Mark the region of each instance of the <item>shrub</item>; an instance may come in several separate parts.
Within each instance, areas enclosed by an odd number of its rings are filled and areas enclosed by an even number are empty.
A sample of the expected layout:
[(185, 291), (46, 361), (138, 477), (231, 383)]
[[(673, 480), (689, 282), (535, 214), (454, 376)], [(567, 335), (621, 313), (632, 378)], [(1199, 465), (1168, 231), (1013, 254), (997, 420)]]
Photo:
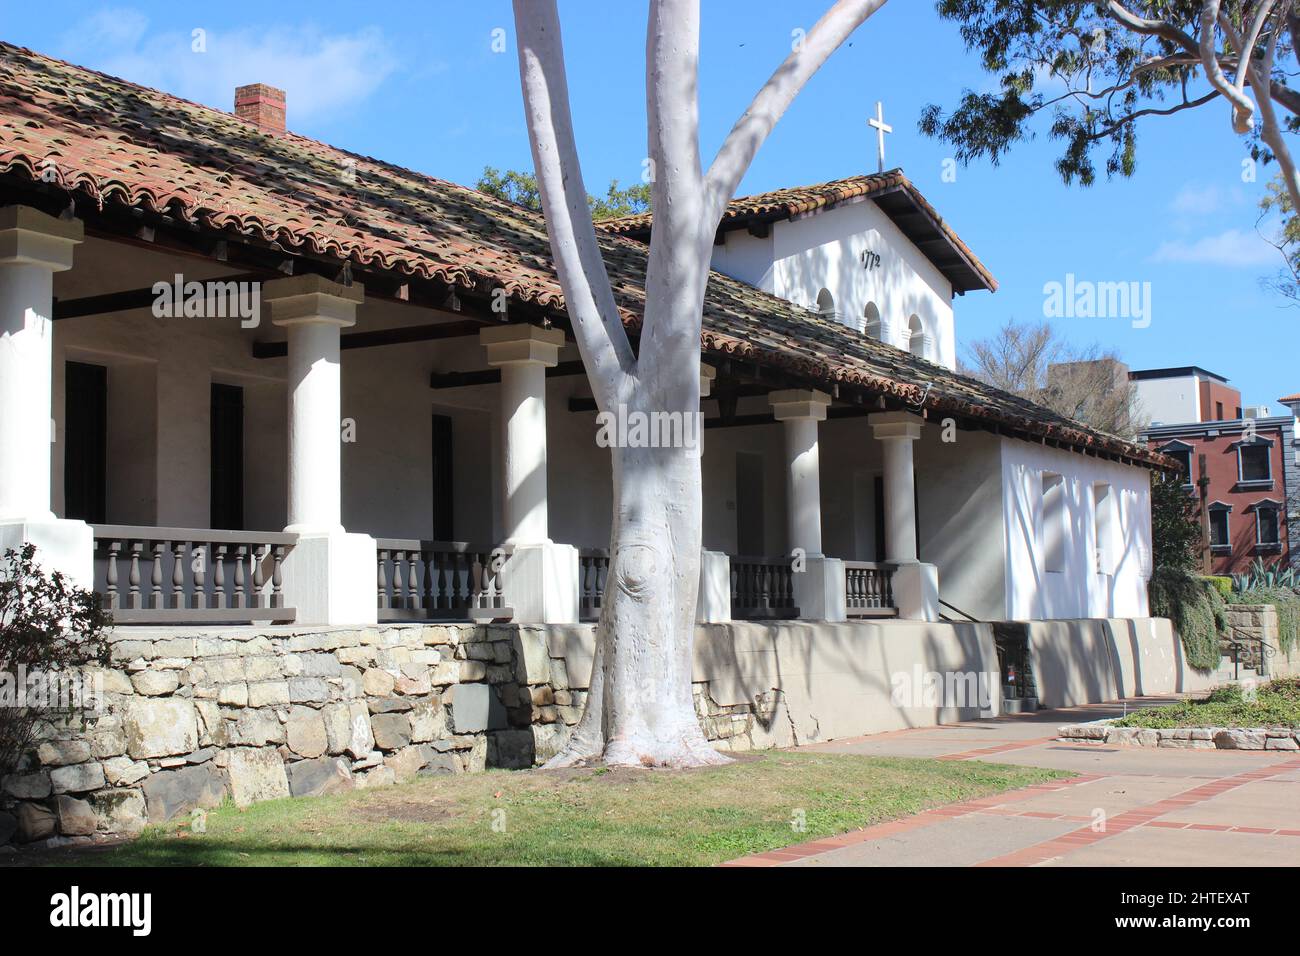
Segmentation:
[(1172, 621), (1181, 638), (1188, 663), (1196, 669), (1209, 670), (1217, 667), (1221, 659), (1218, 634), (1227, 627), (1224, 612), (1224, 602), (1217, 588), (1196, 576), (1178, 568), (1156, 567), (1149, 584), (1150, 609), (1153, 616), (1166, 617)]
[(1203, 580), (1217, 589), (1226, 602), (1232, 593), (1234, 585), (1233, 580), (1230, 576), (1225, 576), (1211, 575), (1209, 576), (1204, 576)]
[[(111, 619), (101, 608), (98, 594), (71, 585), (59, 571), (47, 575), (35, 562), (36, 547), (28, 543), (20, 551), (6, 550), (0, 568), (0, 697), (8, 697), (0, 708), (0, 776), (14, 769), (30, 747), (38, 721), (72, 715), (66, 702), (18, 699), (19, 681), (34, 675), (67, 677), (83, 665), (108, 663), (108, 645), (103, 637)], [(22, 696), (28, 697), (27, 683), (23, 683)]]

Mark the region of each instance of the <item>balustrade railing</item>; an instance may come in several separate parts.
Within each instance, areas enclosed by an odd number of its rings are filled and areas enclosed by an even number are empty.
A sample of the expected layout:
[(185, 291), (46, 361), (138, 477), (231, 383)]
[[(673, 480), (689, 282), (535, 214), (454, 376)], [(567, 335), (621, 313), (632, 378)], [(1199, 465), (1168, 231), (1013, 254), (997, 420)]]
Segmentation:
[(794, 603), (792, 558), (786, 556), (771, 557), (731, 557), (731, 609), (733, 618), (739, 620), (772, 619), (788, 619), (798, 617), (799, 609)]
[(382, 621), (425, 620), (509, 619), (513, 612), (505, 604), (502, 583), (502, 569), (509, 556), (506, 551), (477, 548), (467, 543), (377, 538), (377, 584), (378, 618)]
[(284, 558), (297, 542), (296, 534), (109, 525), (94, 525), (95, 561), (95, 589), (118, 624), (293, 622), (296, 609), (283, 607), (281, 573)]
[(605, 549), (585, 549), (579, 549), (579, 621), (597, 621), (600, 616), (609, 568), (609, 552)]
[(846, 609), (847, 617), (855, 618), (893, 616), (897, 614), (894, 604), (892, 589), (893, 566), (877, 562), (844, 561)]

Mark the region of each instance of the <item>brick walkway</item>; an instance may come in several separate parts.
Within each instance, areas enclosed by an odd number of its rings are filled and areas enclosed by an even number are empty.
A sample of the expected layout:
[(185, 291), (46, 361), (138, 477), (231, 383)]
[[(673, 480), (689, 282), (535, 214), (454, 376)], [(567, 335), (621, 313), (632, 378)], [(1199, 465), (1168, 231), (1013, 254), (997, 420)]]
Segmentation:
[[(1118, 715), (1121, 703), (897, 732), (816, 745), (817, 751), (892, 756), (921, 756), (947, 760), (978, 760), (1071, 770), (1080, 776), (937, 808), (891, 822), (732, 861), (725, 866), (849, 866), (896, 865), (1016, 866), (1296, 865), (1300, 860), (1300, 758), (1280, 752), (1208, 751), (1111, 747), (1095, 744), (1062, 744), (1053, 735), (1059, 724)], [(1157, 700), (1128, 701), (1129, 708)]]

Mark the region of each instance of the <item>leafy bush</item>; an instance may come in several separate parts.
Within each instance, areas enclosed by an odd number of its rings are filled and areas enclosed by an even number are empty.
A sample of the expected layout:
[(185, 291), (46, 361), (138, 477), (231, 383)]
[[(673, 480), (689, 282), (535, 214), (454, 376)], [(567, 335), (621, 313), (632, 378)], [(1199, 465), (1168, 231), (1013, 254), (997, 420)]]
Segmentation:
[(1223, 599), (1215, 586), (1184, 570), (1167, 566), (1155, 568), (1148, 589), (1152, 616), (1169, 618), (1180, 635), (1188, 663), (1196, 669), (1209, 670), (1217, 667), (1221, 659), (1218, 634), (1226, 628)]
[(1229, 576), (1209, 575), (1211, 576), (1204, 576), (1203, 580), (1212, 585), (1219, 591), (1220, 595), (1226, 602), (1233, 591), (1234, 586), (1233, 579)]
[(59, 571), (48, 575), (35, 562), (36, 547), (27, 543), (20, 552), (6, 549), (0, 569), (0, 699), (0, 726), (0, 776), (14, 769), (30, 746), (36, 726), (40, 720), (72, 715), (64, 702), (50, 702), (38, 694), (28, 694), (26, 679), (34, 675), (65, 677), (84, 665), (108, 663), (108, 647), (103, 634), (111, 622), (96, 593), (72, 586)]

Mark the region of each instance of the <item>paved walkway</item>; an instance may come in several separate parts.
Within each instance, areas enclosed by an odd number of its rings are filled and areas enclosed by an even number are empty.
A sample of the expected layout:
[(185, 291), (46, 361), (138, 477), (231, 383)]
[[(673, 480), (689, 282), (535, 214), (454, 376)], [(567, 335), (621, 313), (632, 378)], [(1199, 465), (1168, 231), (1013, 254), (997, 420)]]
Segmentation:
[[(1205, 751), (1059, 743), (1054, 736), (1058, 725), (1119, 715), (1123, 704), (1108, 704), (881, 734), (804, 747), (823, 752), (986, 761), (1075, 771), (1078, 777), (938, 808), (888, 823), (730, 862), (727, 866), (1142, 866), (1219, 865), (1294, 866), (1300, 864), (1300, 757), (1282, 752)], [(1129, 709), (1172, 700), (1147, 698), (1128, 702)]]

